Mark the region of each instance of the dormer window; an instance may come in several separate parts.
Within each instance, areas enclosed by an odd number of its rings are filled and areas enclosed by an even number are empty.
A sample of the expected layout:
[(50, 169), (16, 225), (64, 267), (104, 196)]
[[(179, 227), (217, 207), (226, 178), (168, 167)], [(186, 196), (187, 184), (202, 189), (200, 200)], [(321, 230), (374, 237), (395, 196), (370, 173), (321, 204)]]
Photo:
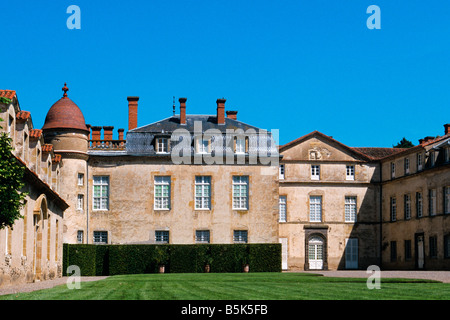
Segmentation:
[(203, 154), (211, 153), (210, 152), (210, 139), (198, 138), (196, 142), (196, 153)]
[(246, 139), (244, 138), (236, 138), (235, 143), (235, 153), (240, 154), (241, 154), (245, 153), (246, 149), (245, 147), (246, 145)]
[(156, 138), (156, 145), (155, 143), (156, 148), (156, 152), (159, 153), (168, 153), (169, 151), (169, 143), (168, 138)]

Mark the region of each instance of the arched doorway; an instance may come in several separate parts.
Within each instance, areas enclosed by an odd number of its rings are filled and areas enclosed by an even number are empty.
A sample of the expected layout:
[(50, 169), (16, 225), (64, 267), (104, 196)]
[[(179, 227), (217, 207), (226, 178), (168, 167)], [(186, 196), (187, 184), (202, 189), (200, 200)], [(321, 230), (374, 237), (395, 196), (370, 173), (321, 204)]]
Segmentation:
[(309, 238), (308, 245), (308, 255), (309, 269), (314, 270), (322, 270), (324, 265), (324, 241), (322, 237), (315, 235), (317, 236), (312, 236)]
[(33, 258), (33, 271), (35, 280), (41, 280), (42, 276), (43, 240), (43, 236), (44, 222), (48, 217), (47, 200), (45, 195), (41, 195), (37, 200), (33, 212), (33, 221), (34, 235)]

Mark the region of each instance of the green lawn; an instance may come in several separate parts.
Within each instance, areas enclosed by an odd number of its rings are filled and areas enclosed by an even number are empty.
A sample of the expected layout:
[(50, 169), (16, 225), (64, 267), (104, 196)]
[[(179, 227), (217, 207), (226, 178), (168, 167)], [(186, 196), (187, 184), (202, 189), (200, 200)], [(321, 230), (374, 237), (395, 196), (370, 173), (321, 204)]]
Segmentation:
[(427, 299), (440, 300), (450, 298), (450, 284), (446, 284), (432, 281), (396, 279), (381, 279), (381, 289), (369, 290), (366, 285), (366, 278), (334, 278), (302, 273), (267, 273), (225, 274), (211, 273), (209, 274), (150, 274), (113, 276), (103, 280), (92, 282), (81, 282), (81, 289), (68, 289), (65, 284), (54, 288), (34, 292), (0, 296), (0, 300), (10, 299), (43, 300), (159, 300), (247, 300), (318, 300), (322, 299), (329, 300), (343, 299), (347, 300), (364, 299), (376, 300), (381, 299), (418, 299), (423, 300)]

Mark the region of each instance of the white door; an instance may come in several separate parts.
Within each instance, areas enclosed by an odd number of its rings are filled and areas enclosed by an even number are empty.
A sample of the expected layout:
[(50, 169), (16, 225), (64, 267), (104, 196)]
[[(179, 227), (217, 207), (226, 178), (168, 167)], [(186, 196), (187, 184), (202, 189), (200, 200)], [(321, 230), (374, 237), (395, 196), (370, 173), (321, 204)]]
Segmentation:
[(357, 269), (358, 267), (358, 239), (354, 238), (348, 238), (350, 239), (346, 239), (345, 256), (345, 268), (348, 269)]
[(308, 247), (308, 252), (309, 268), (313, 270), (319, 270), (323, 269), (323, 240), (319, 237), (313, 237), (309, 240)]
[(417, 263), (418, 269), (423, 269), (424, 265), (424, 247), (423, 236), (417, 236)]
[(279, 238), (279, 244), (280, 242), (282, 246), (281, 250), (282, 256), (282, 270), (287, 270), (288, 268), (288, 245), (287, 238)]

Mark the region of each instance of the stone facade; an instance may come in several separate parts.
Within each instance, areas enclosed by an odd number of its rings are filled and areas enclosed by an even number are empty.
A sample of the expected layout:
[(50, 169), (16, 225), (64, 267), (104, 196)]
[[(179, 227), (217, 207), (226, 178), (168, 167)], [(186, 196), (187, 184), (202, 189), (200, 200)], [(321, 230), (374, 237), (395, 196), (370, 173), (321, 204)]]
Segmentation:
[[(186, 115), (186, 98), (180, 98), (180, 114), (146, 126), (137, 128), (137, 97), (128, 97), (130, 125), (126, 142), (121, 134), (124, 130), (119, 128), (119, 140), (113, 140), (113, 126), (88, 126), (91, 130), (90, 142), (80, 139), (80, 145), (68, 147), (51, 131), (46, 132), (58, 138), (57, 152), (63, 152), (64, 173), (61, 193), (73, 206), (66, 211), (64, 241), (70, 243), (103, 243), (114, 244), (167, 242), (175, 244), (248, 242), (253, 243), (276, 243), (278, 239), (278, 165), (279, 155), (275, 145), (267, 147), (275, 163), (263, 164), (257, 156), (255, 163), (251, 157), (253, 145), (259, 150), (263, 148), (256, 128), (223, 115), (225, 99), (217, 99), (217, 114), (206, 116)], [(180, 150), (189, 152), (183, 163), (175, 164), (170, 152), (183, 143), (171, 140), (171, 135), (178, 129), (184, 130), (188, 144)], [(158, 191), (158, 179), (164, 179), (167, 186), (162, 186), (167, 192), (167, 205), (162, 207), (156, 202), (161, 200)], [(242, 143), (236, 141), (239, 137), (227, 135), (228, 130), (241, 129)], [(236, 208), (236, 192), (244, 192), (238, 198), (246, 203)], [(67, 154), (63, 150), (78, 150), (77, 156)], [(231, 152), (218, 157), (218, 151)], [(221, 161), (208, 162), (208, 157)], [(198, 126), (203, 126), (200, 132), (196, 132)], [(241, 148), (237, 154), (236, 143)], [(199, 205), (199, 200), (208, 202)], [(211, 137), (206, 133), (213, 130)]]
[(379, 166), (366, 156), (340, 143), (328, 136), (316, 131), (281, 147), (280, 152), (282, 156), (279, 189), (281, 210), (286, 213), (279, 218), (280, 239), (288, 253), (284, 258), (284, 269), (295, 270), (365, 268), (369, 265), (379, 263), (379, 219), (378, 214), (380, 205), (379, 192)]
[(423, 140), (420, 144), (401, 153), (383, 159), (381, 163), (382, 169), (382, 235), (382, 254), (383, 266), (392, 269), (413, 269), (450, 270), (450, 142), (450, 135), (446, 124), (445, 136)]
[[(180, 113), (162, 120), (138, 127), (138, 97), (128, 97), (129, 128), (124, 138), (125, 129), (118, 129), (118, 138), (113, 138), (113, 126), (86, 126), (81, 109), (68, 97), (66, 84), (63, 97), (50, 108), (42, 130), (34, 129), (28, 112), (20, 110), (15, 92), (5, 90), (0, 93), (15, 97), (10, 105), (0, 105), (1, 126), (13, 137), (16, 157), (26, 166), (28, 201), (23, 211), (24, 219), (18, 220), (13, 230), (0, 230), (0, 249), (6, 253), (0, 262), (0, 284), (49, 278), (61, 275), (62, 243), (104, 244), (155, 243), (189, 244), (198, 243), (282, 243), (282, 269), (287, 270), (313, 270), (364, 269), (371, 265), (377, 265), (384, 269), (449, 269), (450, 253), (450, 195), (449, 124), (442, 137), (425, 137), (417, 146), (408, 149), (386, 148), (356, 148), (347, 146), (325, 134), (315, 131), (277, 148), (270, 134), (238, 120), (237, 111), (225, 110), (225, 99), (217, 99), (216, 113), (208, 115), (186, 115), (186, 98), (180, 98)], [(188, 155), (179, 164), (172, 156), (180, 153)]]
[(1, 131), (8, 132), (13, 141), (14, 154), (17, 159), (25, 168), (25, 179), (26, 185), (23, 192), (27, 192), (26, 204), (21, 210), (22, 218), (17, 220), (13, 227), (0, 230), (0, 286), (50, 279), (62, 276), (63, 212), (69, 205), (59, 196), (58, 192), (61, 182), (61, 157), (53, 152), (52, 145), (45, 144), (41, 130), (33, 129), (30, 112), (21, 111), (15, 91), (1, 90), (0, 96), (7, 97), (12, 101), (8, 104), (0, 104)]

